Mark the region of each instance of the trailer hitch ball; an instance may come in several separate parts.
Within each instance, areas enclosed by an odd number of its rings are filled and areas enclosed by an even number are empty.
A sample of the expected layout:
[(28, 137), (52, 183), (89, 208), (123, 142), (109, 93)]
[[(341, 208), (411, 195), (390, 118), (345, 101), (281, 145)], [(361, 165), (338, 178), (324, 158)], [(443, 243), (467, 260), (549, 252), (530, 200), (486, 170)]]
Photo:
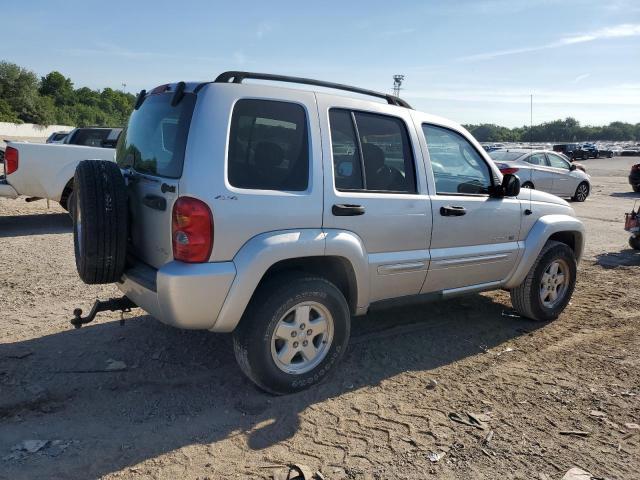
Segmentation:
[(124, 323), (123, 313), (132, 311), (130, 310), (138, 306), (127, 297), (124, 296), (120, 298), (114, 298), (104, 301), (96, 300), (89, 313), (84, 317), (82, 317), (83, 310), (79, 308), (74, 309), (73, 312), (74, 318), (69, 321), (76, 329), (80, 328), (85, 324), (92, 322), (98, 313), (104, 311), (121, 311), (121, 317), (120, 324), (123, 325)]

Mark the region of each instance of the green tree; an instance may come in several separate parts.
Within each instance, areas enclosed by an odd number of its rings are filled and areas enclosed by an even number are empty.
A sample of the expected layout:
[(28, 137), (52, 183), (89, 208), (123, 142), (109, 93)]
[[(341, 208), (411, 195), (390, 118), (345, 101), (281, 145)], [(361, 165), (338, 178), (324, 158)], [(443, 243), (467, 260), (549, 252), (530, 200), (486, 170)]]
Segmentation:
[(31, 122), (36, 111), (36, 103), (38, 96), (38, 77), (32, 72), (12, 63), (0, 61), (0, 98), (6, 102), (19, 120), (27, 122)]
[(53, 98), (57, 106), (72, 104), (74, 101), (74, 90), (72, 81), (57, 71), (54, 71), (41, 78), (39, 90), (40, 95)]
[(21, 123), (23, 122), (18, 118), (16, 114), (11, 107), (5, 100), (0, 98), (0, 122)]

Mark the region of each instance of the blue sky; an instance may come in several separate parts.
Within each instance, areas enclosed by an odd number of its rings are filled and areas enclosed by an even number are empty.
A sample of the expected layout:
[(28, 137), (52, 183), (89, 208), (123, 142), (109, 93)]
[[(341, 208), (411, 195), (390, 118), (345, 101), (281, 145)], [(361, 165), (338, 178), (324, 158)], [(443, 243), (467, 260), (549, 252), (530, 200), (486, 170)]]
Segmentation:
[(125, 88), (131, 92), (171, 81), (211, 79), (224, 70), (239, 69), (313, 77), (390, 92), (393, 73), (406, 75), (402, 96), (416, 108), (464, 123), (490, 122), (508, 126), (529, 124), (529, 94), (534, 94), (534, 124), (571, 115), (584, 123), (597, 125), (616, 120), (640, 123), (640, 0), (585, 0), (365, 1), (235, 1), (77, 1), (53, 2), (31, 0), (3, 1), (1, 16), (0, 58), (32, 69), (42, 76), (55, 69), (72, 78), (76, 86)]

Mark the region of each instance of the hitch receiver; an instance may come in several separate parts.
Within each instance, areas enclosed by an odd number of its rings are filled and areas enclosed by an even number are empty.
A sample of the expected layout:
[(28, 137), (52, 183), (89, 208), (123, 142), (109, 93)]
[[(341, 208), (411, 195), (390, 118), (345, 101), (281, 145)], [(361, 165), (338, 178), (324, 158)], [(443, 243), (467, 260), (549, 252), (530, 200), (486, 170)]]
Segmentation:
[[(73, 310), (74, 318), (70, 322), (76, 329), (80, 328), (85, 324), (92, 322), (96, 318), (97, 313), (105, 311), (113, 311), (130, 312), (132, 308), (138, 307), (137, 305), (131, 301), (128, 297), (124, 296), (120, 298), (114, 298), (104, 301), (96, 300), (87, 316), (82, 317), (82, 309), (78, 308)], [(125, 321), (121, 320), (121, 326)]]

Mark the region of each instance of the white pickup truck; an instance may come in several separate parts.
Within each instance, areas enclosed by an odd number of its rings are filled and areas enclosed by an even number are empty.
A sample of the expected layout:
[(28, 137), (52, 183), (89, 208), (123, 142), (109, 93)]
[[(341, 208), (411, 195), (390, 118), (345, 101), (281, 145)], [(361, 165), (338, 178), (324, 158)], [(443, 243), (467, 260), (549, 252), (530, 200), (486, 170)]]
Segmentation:
[(16, 198), (20, 196), (26, 196), (28, 201), (43, 199), (49, 199), (60, 203), (62, 207), (68, 210), (73, 192), (73, 179), (76, 167), (79, 162), (85, 159), (114, 161), (115, 149), (89, 146), (58, 144), (44, 144), (21, 142), (8, 142), (4, 155), (4, 175), (0, 175), (0, 197)]

